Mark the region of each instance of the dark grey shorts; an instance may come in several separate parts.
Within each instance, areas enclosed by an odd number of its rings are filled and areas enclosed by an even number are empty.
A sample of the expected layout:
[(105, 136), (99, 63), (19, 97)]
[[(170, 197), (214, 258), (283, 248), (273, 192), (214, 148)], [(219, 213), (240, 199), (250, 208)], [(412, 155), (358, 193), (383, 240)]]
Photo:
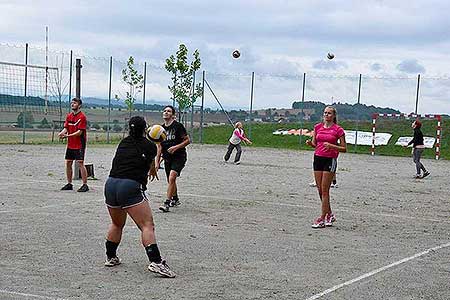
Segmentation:
[(328, 172), (335, 173), (337, 169), (337, 159), (335, 158), (323, 157), (315, 155), (314, 154), (313, 169), (315, 171), (324, 171)]
[(105, 186), (104, 192), (105, 198), (105, 202), (108, 207), (115, 208), (128, 208), (139, 204), (147, 200), (147, 199), (143, 190), (140, 183), (134, 180), (118, 178), (108, 177)]

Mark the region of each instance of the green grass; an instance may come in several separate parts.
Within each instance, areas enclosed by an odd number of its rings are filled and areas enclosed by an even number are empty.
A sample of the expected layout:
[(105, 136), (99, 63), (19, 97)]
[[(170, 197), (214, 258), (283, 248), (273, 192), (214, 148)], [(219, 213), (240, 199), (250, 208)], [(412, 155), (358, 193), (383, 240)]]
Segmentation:
[[(299, 136), (276, 136), (271, 133), (278, 129), (285, 129), (300, 128), (299, 123), (280, 124), (254, 123), (251, 129), (251, 139), (254, 143), (249, 147), (263, 147), (298, 150), (313, 150), (305, 144), (306, 137), (302, 137), (301, 145)], [(377, 122), (377, 132), (387, 132), (393, 134), (387, 146), (376, 146), (376, 155), (405, 156), (411, 156), (411, 150), (394, 144), (400, 136), (412, 136), (413, 132), (410, 126), (411, 120), (391, 120), (379, 119)], [(232, 131), (232, 127), (228, 125), (222, 126), (215, 126), (204, 128), (203, 136), (205, 144), (218, 144), (227, 145)], [(26, 143), (31, 144), (52, 144), (51, 139), (51, 132), (35, 131), (26, 131)], [(0, 144), (18, 144), (22, 143), (22, 131), (0, 131)], [(441, 146), (441, 159), (450, 159), (450, 128), (446, 126), (444, 119)], [(368, 121), (357, 123), (348, 121), (344, 121), (340, 123), (343, 128), (349, 130), (372, 131), (372, 124)], [(106, 133), (101, 131), (90, 131), (88, 134), (88, 145), (107, 145), (106, 140)], [(436, 120), (424, 120), (422, 130), (425, 136), (435, 136), (436, 132)], [(371, 146), (356, 146), (348, 144), (347, 146), (348, 152), (355, 153), (370, 154)], [(121, 140), (123, 133), (110, 133), (111, 145), (115, 145)], [(426, 149), (424, 152), (424, 157), (429, 158), (434, 158), (435, 154), (434, 149)], [(308, 122), (304, 122), (302, 127), (312, 130), (315, 123)], [(199, 132), (197, 129), (194, 133), (194, 142), (199, 142)], [(55, 135), (55, 140), (53, 144), (62, 144)], [(245, 129), (247, 135), (249, 135), (249, 128), (247, 123)]]
[[(251, 126), (251, 139), (253, 143), (250, 147), (264, 147), (288, 149), (301, 150), (311, 150), (313, 149), (305, 144), (307, 137), (302, 137), (301, 145), (299, 136), (291, 136), (273, 135), (272, 132), (278, 129), (287, 129), (300, 128), (299, 123), (279, 124), (274, 124), (258, 123)], [(394, 145), (397, 140), (400, 136), (413, 136), (413, 131), (411, 127), (411, 120), (391, 120), (379, 119), (377, 122), (377, 132), (384, 132), (393, 134), (387, 146), (377, 146), (375, 152), (378, 155), (403, 156), (411, 156), (411, 148), (406, 149), (400, 146)], [(228, 144), (228, 140), (232, 132), (232, 126), (217, 126), (204, 128), (203, 138), (204, 144)], [(450, 128), (443, 127), (441, 146), (441, 159), (450, 159)], [(357, 123), (352, 121), (344, 121), (339, 124), (345, 129), (349, 130), (372, 131), (372, 122), (366, 121)], [(434, 120), (424, 120), (422, 130), (425, 136), (435, 137), (436, 133), (436, 126), (437, 122)], [(356, 147), (348, 143), (347, 151), (351, 153), (356, 153), (371, 154), (371, 146), (363, 146), (359, 145)], [(435, 154), (434, 149), (425, 149), (423, 156), (427, 158), (434, 158)], [(312, 130), (315, 124), (310, 122), (304, 122), (302, 127)], [(249, 135), (249, 128), (247, 123), (244, 129), (248, 137)], [(194, 136), (196, 142), (199, 138), (199, 132), (195, 131)]]

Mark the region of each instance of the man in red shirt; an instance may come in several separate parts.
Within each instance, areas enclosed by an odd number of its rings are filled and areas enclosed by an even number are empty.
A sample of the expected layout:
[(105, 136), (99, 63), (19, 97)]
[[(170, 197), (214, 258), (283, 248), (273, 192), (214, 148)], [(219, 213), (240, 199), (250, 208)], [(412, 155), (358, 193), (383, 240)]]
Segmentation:
[(78, 98), (72, 98), (71, 105), (72, 112), (67, 115), (64, 125), (64, 129), (58, 134), (61, 139), (67, 138), (67, 149), (65, 154), (67, 183), (61, 190), (73, 190), (72, 179), (73, 173), (72, 169), (73, 161), (76, 160), (79, 165), (83, 184), (77, 191), (80, 192), (87, 192), (89, 189), (87, 183), (87, 171), (84, 165), (84, 157), (85, 153), (87, 136), (86, 135), (87, 119), (83, 112), (81, 112), (82, 100)]

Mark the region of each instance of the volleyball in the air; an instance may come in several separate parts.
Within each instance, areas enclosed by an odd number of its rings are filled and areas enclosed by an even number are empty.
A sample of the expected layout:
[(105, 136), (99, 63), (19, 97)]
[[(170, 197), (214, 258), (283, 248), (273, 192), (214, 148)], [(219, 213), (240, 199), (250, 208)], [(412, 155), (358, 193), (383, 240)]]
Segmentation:
[(163, 126), (159, 125), (154, 125), (152, 126), (147, 128), (146, 131), (146, 137), (150, 140), (156, 143), (159, 143), (165, 140), (167, 135), (165, 130)]
[(331, 60), (332, 59), (336, 56), (332, 53), (328, 53), (327, 56), (327, 58)]
[(232, 54), (233, 58), (235, 58), (236, 59), (240, 57), (240, 53), (239, 50), (234, 50)]

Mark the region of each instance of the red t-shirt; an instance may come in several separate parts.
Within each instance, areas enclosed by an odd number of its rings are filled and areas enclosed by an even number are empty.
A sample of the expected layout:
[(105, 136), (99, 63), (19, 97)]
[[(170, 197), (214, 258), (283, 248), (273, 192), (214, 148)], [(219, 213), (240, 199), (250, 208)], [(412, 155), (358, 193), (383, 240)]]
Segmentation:
[(67, 148), (70, 149), (84, 149), (86, 146), (86, 140), (87, 138), (86, 133), (87, 121), (86, 117), (83, 112), (79, 111), (76, 115), (72, 112), (66, 115), (66, 119), (64, 124), (64, 128), (66, 128), (69, 135), (79, 130), (83, 133), (79, 136), (74, 136), (68, 137)]
[(315, 133), (316, 141), (315, 155), (323, 157), (337, 158), (339, 154), (339, 151), (334, 149), (326, 149), (323, 144), (326, 142), (337, 145), (339, 138), (345, 135), (343, 128), (334, 123), (330, 128), (325, 128), (323, 122), (315, 125), (314, 129)]

